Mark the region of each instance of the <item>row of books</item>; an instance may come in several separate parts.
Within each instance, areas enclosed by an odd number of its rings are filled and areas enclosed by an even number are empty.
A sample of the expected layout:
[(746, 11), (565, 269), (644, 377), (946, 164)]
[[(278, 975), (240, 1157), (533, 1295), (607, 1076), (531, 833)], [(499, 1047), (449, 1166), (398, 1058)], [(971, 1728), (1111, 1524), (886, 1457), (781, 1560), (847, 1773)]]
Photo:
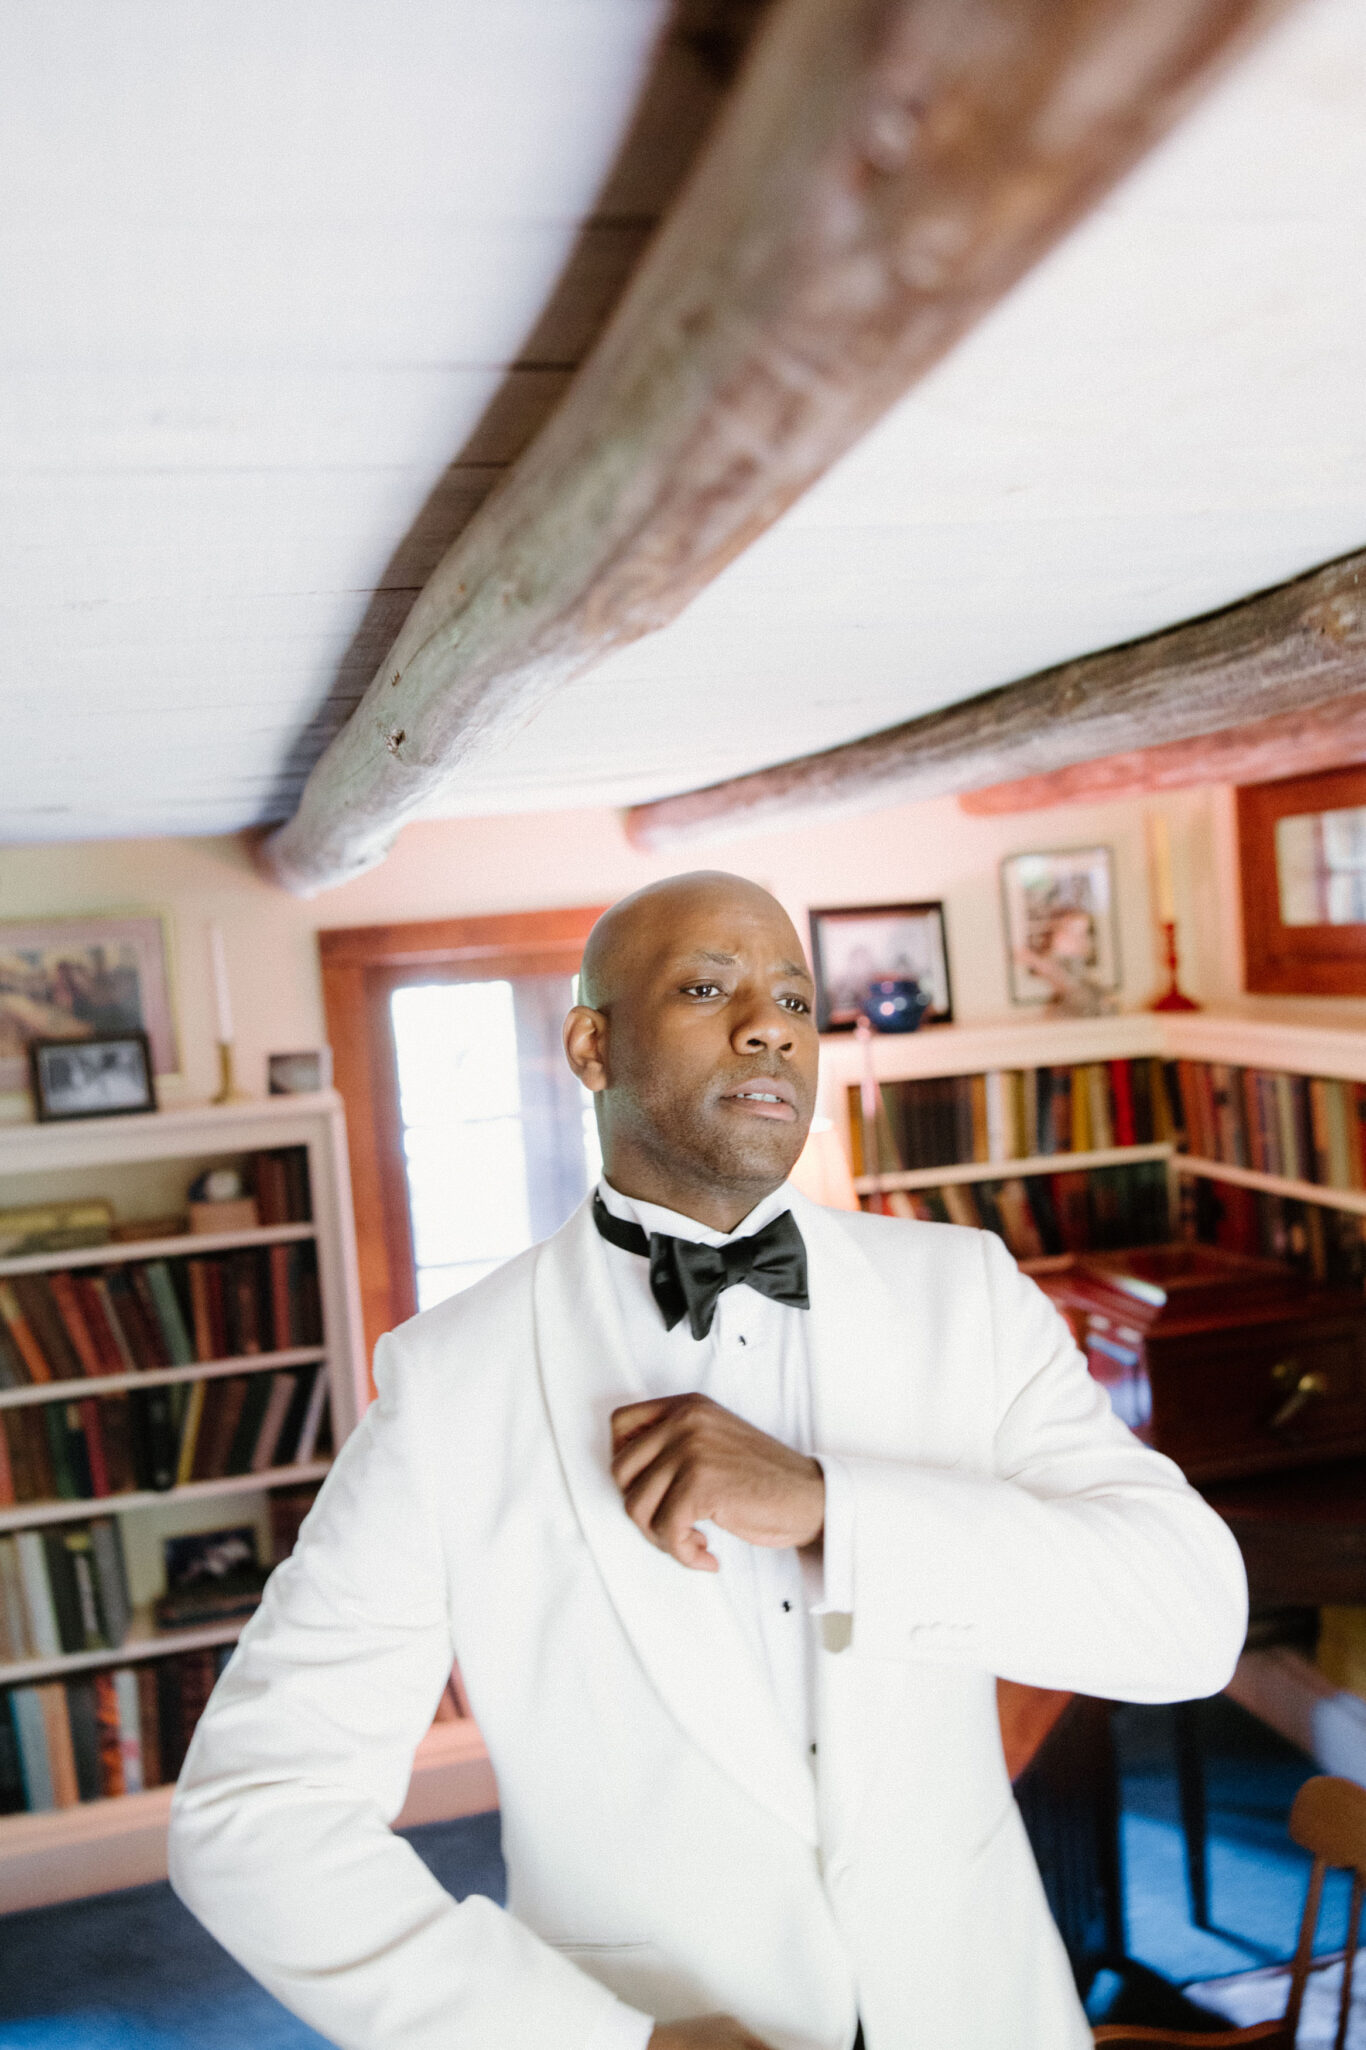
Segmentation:
[(887, 1214), (989, 1229), (1002, 1238), (1015, 1258), (1022, 1261), (1166, 1241), (1171, 1235), (1170, 1206), (1165, 1166), (1158, 1160), (1080, 1171), (942, 1186), (911, 1191), (888, 1191), (862, 1198), (863, 1207)]
[(992, 1162), (1177, 1140), (1182, 1111), (1171, 1065), (1151, 1057), (1091, 1063), (933, 1077), (882, 1084), (876, 1128), (876, 1165), (872, 1139), (865, 1136), (859, 1088), (848, 1091), (854, 1174), (890, 1172), (966, 1162)]
[(1238, 1067), (1223, 1063), (1179, 1060), (1175, 1065), (1190, 1151), (1205, 1158), (1333, 1188), (1356, 1191), (1366, 1188), (1366, 1084), (1333, 1078)]
[[(171, 1784), (179, 1775), (195, 1726), (233, 1650), (228, 1644), (58, 1682), (0, 1690), (0, 1814), (49, 1811)], [(457, 1669), (442, 1696), (434, 1720), (444, 1722), (468, 1717), (469, 1710)]]
[(194, 1727), (233, 1648), (229, 1645), (185, 1652), (164, 1659), (0, 1692), (0, 1814), (48, 1811), (170, 1783), (178, 1776)]
[(29, 1404), (0, 1409), (0, 1505), (106, 1498), (134, 1490), (157, 1490), (304, 1463), (330, 1451), (327, 1373), (322, 1364), (228, 1375), (73, 1401)]
[(0, 1277), (0, 1389), (126, 1374), (149, 1369), (182, 1366), (320, 1343), (321, 1323), (315, 1244), (300, 1241), (207, 1256), (152, 1260), (94, 1270), (77, 1269)]
[(1230, 1250), (1285, 1262), (1320, 1283), (1354, 1289), (1366, 1288), (1366, 1218), (1316, 1202), (1303, 1202), (1233, 1185), (1204, 1180), (1186, 1187), (1187, 1221), (1197, 1238)]
[(0, 1536), (0, 1664), (117, 1648), (123, 1643), (133, 1614), (118, 1519), (107, 1517), (91, 1521)]

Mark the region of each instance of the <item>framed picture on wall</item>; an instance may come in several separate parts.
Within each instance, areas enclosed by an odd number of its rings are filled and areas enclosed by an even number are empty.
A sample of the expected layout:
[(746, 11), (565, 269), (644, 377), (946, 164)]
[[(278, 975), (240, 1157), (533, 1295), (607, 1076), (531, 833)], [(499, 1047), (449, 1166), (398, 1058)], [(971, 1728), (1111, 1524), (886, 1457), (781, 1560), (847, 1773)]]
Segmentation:
[(141, 916), (0, 923), (0, 1093), (20, 1093), (29, 1081), (28, 1048), (33, 1041), (90, 1041), (96, 1038), (146, 1032), (155, 1075), (175, 1075), (179, 1065), (170, 991), (165, 930), (160, 916)]
[(1082, 1008), (1082, 994), (1092, 992), (1097, 1008), (1120, 985), (1120, 966), (1111, 851), (1105, 846), (1023, 853), (1003, 861), (1001, 872), (1011, 998), (1017, 1004), (1057, 1003), (1072, 986), (1074, 1000), (1066, 1008)]
[(1236, 790), (1246, 990), (1254, 993), (1366, 995), (1366, 768), (1360, 766), (1305, 775)]
[(917, 981), (931, 1001), (923, 1022), (940, 1023), (952, 1020), (952, 1004), (943, 903), (927, 901), (903, 904), (812, 910), (810, 916), (813, 973), (815, 978), (817, 1027), (820, 1032), (852, 1031), (865, 1007), (869, 985), (885, 978)]

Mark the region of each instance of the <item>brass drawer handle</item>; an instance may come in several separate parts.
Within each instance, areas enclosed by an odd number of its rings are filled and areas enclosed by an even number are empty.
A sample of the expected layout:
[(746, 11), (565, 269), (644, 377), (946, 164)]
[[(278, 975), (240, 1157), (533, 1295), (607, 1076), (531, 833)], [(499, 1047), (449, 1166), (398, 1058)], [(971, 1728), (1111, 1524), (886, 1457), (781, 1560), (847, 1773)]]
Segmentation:
[(1273, 1377), (1283, 1385), (1296, 1376), (1292, 1391), (1270, 1419), (1270, 1429), (1283, 1430), (1314, 1398), (1327, 1394), (1330, 1387), (1326, 1375), (1316, 1371), (1299, 1373), (1295, 1362), (1282, 1362), (1273, 1369)]

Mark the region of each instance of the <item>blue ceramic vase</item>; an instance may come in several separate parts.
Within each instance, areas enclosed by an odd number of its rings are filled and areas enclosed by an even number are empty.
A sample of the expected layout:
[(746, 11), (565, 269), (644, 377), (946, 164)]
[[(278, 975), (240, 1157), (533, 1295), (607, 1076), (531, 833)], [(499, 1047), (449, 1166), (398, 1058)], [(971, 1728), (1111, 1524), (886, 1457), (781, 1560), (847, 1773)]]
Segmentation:
[(874, 1030), (885, 1033), (903, 1033), (915, 1031), (919, 1027), (931, 1005), (931, 999), (918, 981), (907, 978), (887, 978), (876, 980), (869, 985), (865, 1000), (867, 1017)]

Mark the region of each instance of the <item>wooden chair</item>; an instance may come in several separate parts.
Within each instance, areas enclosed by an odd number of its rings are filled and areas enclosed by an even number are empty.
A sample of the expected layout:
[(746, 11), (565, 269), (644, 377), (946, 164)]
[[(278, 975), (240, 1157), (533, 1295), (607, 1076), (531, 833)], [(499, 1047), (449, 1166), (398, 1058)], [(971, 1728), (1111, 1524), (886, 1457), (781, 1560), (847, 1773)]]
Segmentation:
[(1313, 1865), (1291, 1973), (1289, 2001), (1283, 2019), (1206, 2034), (1118, 2024), (1096, 2027), (1094, 2042), (1114, 2046), (1114, 2050), (1137, 2050), (1146, 2045), (1189, 2046), (1189, 2050), (1241, 2050), (1241, 2046), (1265, 2046), (1265, 2050), (1293, 2050), (1309, 1971), (1327, 1867), (1349, 1867), (1353, 1876), (1335, 2050), (1345, 2050), (1351, 2003), (1353, 1969), (1358, 1942), (1366, 1873), (1366, 1787), (1341, 1777), (1317, 1776), (1303, 1784), (1289, 1818), (1289, 1834), (1298, 1845), (1312, 1854)]

